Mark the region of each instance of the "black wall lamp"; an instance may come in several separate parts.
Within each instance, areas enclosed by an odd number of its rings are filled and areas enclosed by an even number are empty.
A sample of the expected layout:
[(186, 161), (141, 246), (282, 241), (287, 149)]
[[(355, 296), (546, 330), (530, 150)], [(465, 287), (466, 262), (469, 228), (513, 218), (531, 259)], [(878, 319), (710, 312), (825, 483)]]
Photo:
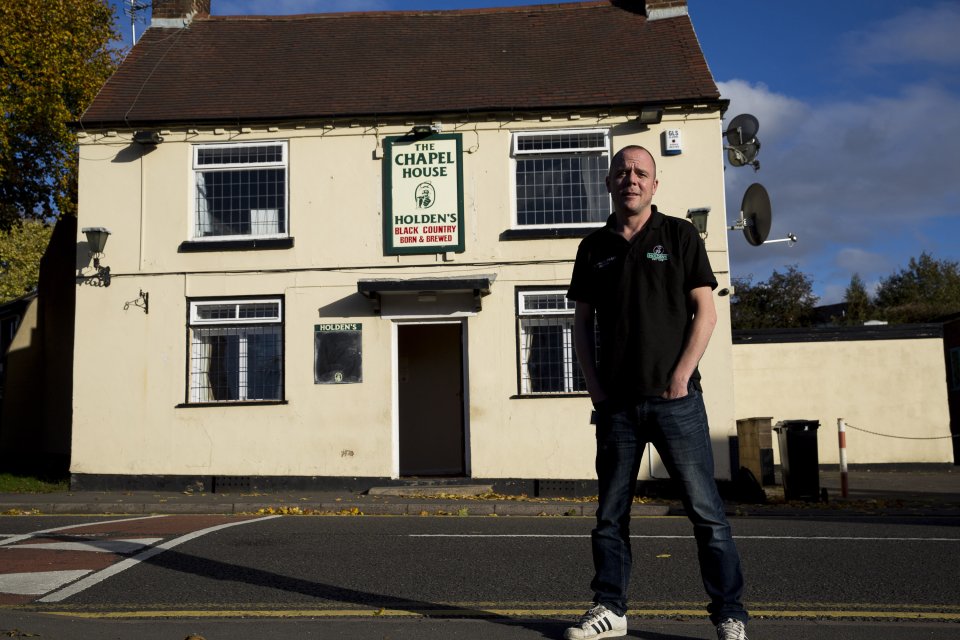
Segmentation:
[(689, 208), (686, 216), (696, 228), (701, 238), (705, 240), (708, 236), (707, 225), (710, 208), (711, 207)]
[(133, 139), (136, 143), (147, 146), (153, 146), (163, 142), (163, 138), (158, 131), (150, 130), (142, 130), (134, 132)]
[(412, 127), (411, 133), (415, 135), (427, 135), (437, 133), (441, 133), (443, 129), (441, 122), (435, 122), (431, 124), (417, 124)]
[(87, 239), (88, 252), (93, 261), (93, 265), (95, 272), (91, 276), (80, 274), (78, 279), (82, 282), (106, 287), (110, 285), (110, 266), (101, 266), (100, 262), (100, 258), (103, 254), (106, 242), (111, 233), (109, 230), (103, 227), (87, 227), (82, 229)]

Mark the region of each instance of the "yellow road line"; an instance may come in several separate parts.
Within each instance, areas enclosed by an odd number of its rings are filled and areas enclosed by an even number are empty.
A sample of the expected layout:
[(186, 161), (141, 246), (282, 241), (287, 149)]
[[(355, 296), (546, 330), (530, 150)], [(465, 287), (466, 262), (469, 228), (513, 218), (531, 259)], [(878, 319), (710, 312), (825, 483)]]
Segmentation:
[(908, 611), (885, 611), (863, 610), (858, 611), (852, 610), (825, 611), (821, 610), (805, 611), (790, 611), (786, 610), (774, 611), (765, 611), (751, 610), (750, 615), (754, 617), (788, 618), (807, 617), (834, 618), (892, 618), (926, 620), (960, 621), (960, 613), (950, 612)]

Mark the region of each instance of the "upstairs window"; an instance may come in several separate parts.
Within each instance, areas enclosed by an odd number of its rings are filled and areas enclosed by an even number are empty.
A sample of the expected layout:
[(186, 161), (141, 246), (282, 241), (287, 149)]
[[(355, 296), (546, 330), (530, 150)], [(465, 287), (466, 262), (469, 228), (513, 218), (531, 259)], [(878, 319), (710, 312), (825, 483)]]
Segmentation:
[(193, 240), (287, 237), (288, 233), (287, 207), (288, 169), (287, 142), (280, 141), (236, 144), (220, 144), (198, 145), (194, 147), (193, 165), (196, 186)]
[(567, 299), (564, 290), (528, 290), (518, 292), (520, 391), (521, 395), (530, 395), (586, 392), (586, 384), (575, 353), (573, 332), (575, 303)]
[(610, 204), (605, 182), (609, 167), (609, 132), (603, 129), (582, 129), (561, 131), (521, 132), (515, 134), (513, 140), (516, 193), (516, 221), (518, 227), (596, 226), (605, 222), (610, 212)]
[(282, 301), (279, 297), (263, 299), (191, 301), (190, 306), (190, 368), (189, 401), (193, 403), (232, 403), (258, 401), (283, 401), (283, 374), (284, 352)]

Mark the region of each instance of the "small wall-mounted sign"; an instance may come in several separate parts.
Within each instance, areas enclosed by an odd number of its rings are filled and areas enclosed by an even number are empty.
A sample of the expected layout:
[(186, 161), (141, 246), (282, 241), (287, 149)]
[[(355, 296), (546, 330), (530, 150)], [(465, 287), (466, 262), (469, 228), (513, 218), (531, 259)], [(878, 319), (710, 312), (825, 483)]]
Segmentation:
[(338, 384), (362, 382), (362, 325), (358, 323), (328, 323), (315, 325), (315, 384)]
[(462, 152), (462, 138), (460, 134), (433, 134), (389, 137), (384, 140), (384, 251), (385, 255), (408, 254), (422, 254), (464, 251)]

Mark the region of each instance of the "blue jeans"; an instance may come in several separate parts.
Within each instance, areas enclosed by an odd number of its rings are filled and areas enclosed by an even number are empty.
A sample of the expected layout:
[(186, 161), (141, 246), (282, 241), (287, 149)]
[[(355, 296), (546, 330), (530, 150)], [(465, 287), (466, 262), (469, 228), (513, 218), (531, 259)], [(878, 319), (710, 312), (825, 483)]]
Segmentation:
[(714, 465), (706, 415), (701, 392), (691, 388), (689, 395), (673, 400), (650, 397), (628, 407), (598, 408), (596, 469), (599, 481), (599, 504), (596, 527), (592, 533), (592, 548), (596, 574), (590, 586), (595, 592), (594, 602), (603, 604), (620, 615), (625, 615), (632, 559), (630, 541), (630, 512), (643, 452), (648, 442), (655, 446), (673, 480), (682, 484), (684, 509), (693, 524), (703, 585), (711, 601), (707, 609), (715, 625), (728, 617), (746, 622), (748, 616), (741, 602), (743, 580), (739, 558), (714, 477)]

